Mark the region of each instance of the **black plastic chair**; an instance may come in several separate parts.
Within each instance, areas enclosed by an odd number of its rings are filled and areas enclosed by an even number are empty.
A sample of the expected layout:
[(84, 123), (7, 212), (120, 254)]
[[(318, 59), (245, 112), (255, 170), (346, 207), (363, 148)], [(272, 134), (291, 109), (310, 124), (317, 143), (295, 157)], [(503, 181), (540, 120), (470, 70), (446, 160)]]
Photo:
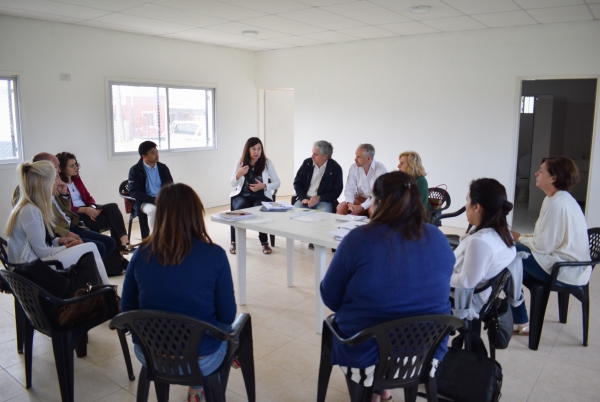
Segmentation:
[(138, 219), (142, 240), (149, 236), (150, 232), (149, 228), (147, 215), (142, 212), (137, 210), (135, 206), (136, 202), (135, 198), (131, 197), (129, 194), (128, 183), (127, 179), (120, 184), (119, 189), (119, 196), (124, 199), (125, 205), (126, 210), (130, 210), (130, 213), (128, 227), (128, 240), (131, 241), (131, 236), (132, 226), (133, 220), (137, 217)]
[(373, 385), (369, 387), (355, 383), (346, 376), (351, 402), (370, 402), (374, 390), (404, 388), (405, 401), (416, 401), (418, 384), (424, 383), (426, 388), (428, 401), (437, 401), (437, 392), (435, 379), (429, 376), (432, 360), (436, 350), (449, 332), (464, 327), (464, 323), (461, 319), (448, 315), (431, 315), (411, 317), (390, 321), (368, 328), (349, 338), (340, 333), (335, 322), (335, 313), (324, 319), (319, 375), (318, 379), (317, 402), (324, 402), (332, 368), (331, 361), (332, 336), (340, 343), (355, 346), (367, 340), (374, 338), (377, 342), (379, 350), (379, 362), (375, 369)]
[(436, 221), (436, 217), (442, 213), (442, 212), (450, 207), (451, 203), (451, 198), (449, 194), (446, 190), (436, 187), (432, 187), (434, 188), (429, 188), (429, 199), (443, 200), (440, 208), (430, 211), (429, 212), (429, 222), (433, 223), (436, 227), (441, 225), (439, 221)]
[(567, 319), (569, 300), (571, 294), (581, 302), (582, 306), (583, 338), (583, 346), (588, 346), (589, 321), (589, 281), (587, 284), (580, 286), (561, 284), (557, 279), (559, 271), (561, 267), (577, 267), (591, 265), (593, 270), (596, 264), (600, 263), (600, 228), (588, 229), (588, 235), (591, 261), (579, 262), (580, 261), (555, 263), (552, 268), (551, 279), (551, 283), (545, 283), (532, 278), (524, 281), (524, 285), (529, 288), (531, 296), (530, 311), (530, 320), (529, 349), (534, 350), (538, 350), (540, 340), (543, 327), (544, 318), (550, 292), (554, 291), (558, 293), (559, 320), (562, 324), (567, 323)]
[[(150, 381), (154, 381), (158, 402), (168, 402), (170, 384), (190, 385), (203, 385), (207, 402), (224, 401), (230, 369), (234, 358), (238, 358), (247, 393), (248, 401), (255, 402), (255, 380), (251, 318), (247, 313), (240, 314), (234, 323), (231, 332), (227, 333), (208, 323), (183, 315), (160, 311), (146, 310), (136, 310), (120, 314), (111, 321), (110, 329), (129, 330), (142, 350), (146, 360), (146, 366), (142, 367), (139, 377), (137, 396), (137, 402), (148, 401)], [(205, 377), (201, 372), (198, 363), (198, 345), (204, 335), (228, 342), (227, 352), (222, 364), (215, 372)]]
[[(464, 206), (456, 211), (452, 213), (442, 214), (437, 214), (433, 216), (433, 224), (437, 227), (441, 227), (441, 220), (448, 218), (456, 217), (466, 212), (466, 208)], [(445, 234), (446, 237), (452, 249), (456, 248), (460, 242), (460, 236), (453, 234)], [(468, 233), (472, 227), (470, 223), (466, 231)]]
[[(87, 355), (87, 334), (89, 330), (112, 318), (118, 313), (119, 307), (116, 300), (114, 289), (110, 287), (79, 297), (64, 300), (56, 298), (32, 282), (17, 274), (4, 270), (0, 270), (0, 274), (9, 285), (14, 295), (26, 314), (24, 349), (25, 349), (26, 388), (31, 388), (32, 354), (34, 329), (50, 337), (52, 342), (62, 400), (64, 402), (74, 402), (74, 370), (73, 349), (79, 358)], [(58, 322), (58, 310), (62, 307), (94, 297), (101, 295), (105, 299), (102, 313), (83, 322), (66, 327), (61, 327)]]

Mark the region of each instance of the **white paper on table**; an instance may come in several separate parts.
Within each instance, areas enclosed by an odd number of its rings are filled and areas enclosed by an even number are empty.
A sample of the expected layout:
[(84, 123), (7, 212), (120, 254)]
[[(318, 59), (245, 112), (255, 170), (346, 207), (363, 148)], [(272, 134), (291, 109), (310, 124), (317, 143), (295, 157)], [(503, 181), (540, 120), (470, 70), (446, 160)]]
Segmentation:
[(331, 213), (319, 212), (314, 212), (316, 213), (312, 213), (299, 216), (298, 217), (294, 216), (290, 217), (290, 219), (293, 219), (304, 222), (312, 223), (320, 221), (327, 220), (332, 218), (332, 214)]
[(362, 226), (367, 224), (366, 222), (356, 221), (352, 221), (350, 222), (346, 222), (337, 226), (341, 229), (351, 230), (359, 226)]
[(354, 215), (336, 215), (336, 220), (339, 221), (345, 221), (343, 222), (352, 221), (366, 221), (367, 219), (367, 217), (366, 216)]
[(340, 241), (350, 232), (350, 230), (344, 229), (338, 229), (328, 232), (333, 235), (334, 235), (334, 239)]
[(255, 217), (253, 218), (245, 220), (247, 221), (245, 222), (257, 224), (264, 223), (270, 223), (274, 221), (272, 219)]

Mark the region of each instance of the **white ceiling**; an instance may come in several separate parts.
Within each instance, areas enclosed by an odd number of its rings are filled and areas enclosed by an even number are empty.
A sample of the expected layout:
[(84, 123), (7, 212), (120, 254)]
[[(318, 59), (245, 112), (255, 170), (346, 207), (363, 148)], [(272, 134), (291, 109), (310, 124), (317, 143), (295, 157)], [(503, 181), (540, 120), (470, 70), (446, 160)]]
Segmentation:
[[(256, 51), (387, 37), (561, 22), (596, 20), (600, 19), (600, 0), (344, 0), (80, 0), (0, 0), (0, 14), (52, 21), (225, 46)], [(420, 5), (431, 6), (431, 11), (425, 14), (412, 14), (409, 8)], [(258, 31), (258, 35), (252, 37), (241, 35), (244, 30)]]

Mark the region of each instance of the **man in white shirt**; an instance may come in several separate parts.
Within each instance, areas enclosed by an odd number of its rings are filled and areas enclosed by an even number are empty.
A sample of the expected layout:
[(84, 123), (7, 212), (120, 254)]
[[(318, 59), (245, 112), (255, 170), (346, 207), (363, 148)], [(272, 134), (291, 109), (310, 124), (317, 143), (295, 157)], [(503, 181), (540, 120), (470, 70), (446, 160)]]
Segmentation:
[(353, 215), (369, 215), (370, 207), (372, 203), (372, 191), (375, 180), (381, 175), (388, 172), (386, 168), (381, 162), (374, 161), (375, 149), (371, 144), (360, 144), (356, 151), (355, 163), (350, 167), (344, 193), (346, 202), (340, 203), (337, 208), (337, 214), (345, 215), (349, 213)]

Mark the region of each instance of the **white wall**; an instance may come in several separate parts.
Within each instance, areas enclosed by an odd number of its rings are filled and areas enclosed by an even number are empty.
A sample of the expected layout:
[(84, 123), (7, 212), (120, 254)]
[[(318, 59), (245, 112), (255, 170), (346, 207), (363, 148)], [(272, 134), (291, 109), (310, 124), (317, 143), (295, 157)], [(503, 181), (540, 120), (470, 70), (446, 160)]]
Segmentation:
[[(309, 156), (312, 142), (324, 138), (334, 144), (334, 157), (347, 172), (357, 144), (370, 141), (376, 148), (376, 157), (391, 170), (397, 165), (397, 157), (400, 152), (411, 149), (421, 153), (430, 186), (446, 183), (453, 200), (452, 211), (463, 205), (470, 180), (480, 177), (494, 177), (506, 186), (510, 199), (514, 197), (519, 109), (520, 79), (528, 77), (543, 78), (568, 78), (597, 77), (600, 73), (600, 20), (582, 23), (553, 24), (506, 29), (494, 29), (382, 39), (261, 52), (257, 56), (257, 87), (286, 87), (295, 88), (295, 167)], [(600, 139), (596, 138), (593, 148), (588, 205), (600, 204)], [(589, 226), (600, 226), (600, 210), (589, 209), (587, 218)], [(447, 224), (466, 227), (466, 218), (457, 219)], [(600, 118), (597, 102), (595, 124), (597, 128)]]
[[(231, 187), (229, 183), (230, 167), (239, 155), (246, 139), (257, 134), (257, 105), (255, 80), (255, 56), (253, 52), (188, 42), (64, 24), (9, 17), (0, 15), (0, 74), (19, 74), (24, 155), (27, 160), (40, 151), (52, 152), (69, 151), (75, 153), (82, 166), (82, 178), (93, 196), (101, 203), (116, 202), (122, 207), (122, 202), (117, 193), (119, 183), (127, 178), (128, 170), (140, 157), (134, 156), (109, 158), (109, 140), (107, 112), (107, 78), (112, 77), (194, 84), (216, 84), (218, 150), (174, 153), (161, 152), (161, 161), (169, 166), (175, 181), (189, 184), (198, 192), (206, 207), (228, 204)], [(16, 183), (14, 165), (0, 165), (0, 182), (4, 195), (0, 200), (0, 221), (2, 234), (10, 209), (10, 195)], [(71, 82), (59, 82), (59, 73), (71, 73)]]

